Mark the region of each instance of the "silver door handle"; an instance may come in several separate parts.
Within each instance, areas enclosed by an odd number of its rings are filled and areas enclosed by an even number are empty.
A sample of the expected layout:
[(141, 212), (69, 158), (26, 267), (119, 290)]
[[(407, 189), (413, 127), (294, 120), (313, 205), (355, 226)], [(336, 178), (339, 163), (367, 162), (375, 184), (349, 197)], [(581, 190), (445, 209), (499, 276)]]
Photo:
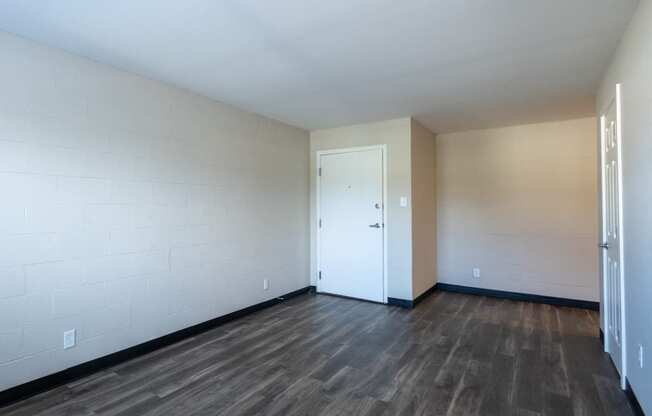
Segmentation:
[(376, 224), (369, 225), (369, 227), (374, 228), (379, 228), (381, 227), (379, 223), (374, 223)]
[(599, 247), (604, 249), (608, 249), (610, 248), (609, 243), (605, 243), (607, 242), (599, 244)]

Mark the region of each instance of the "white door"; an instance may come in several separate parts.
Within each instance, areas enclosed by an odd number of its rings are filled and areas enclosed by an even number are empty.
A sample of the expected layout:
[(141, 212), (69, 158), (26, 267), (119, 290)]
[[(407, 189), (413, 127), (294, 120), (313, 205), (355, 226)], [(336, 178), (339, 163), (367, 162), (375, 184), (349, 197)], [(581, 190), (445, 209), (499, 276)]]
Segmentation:
[(383, 148), (375, 148), (355, 151), (347, 151), (319, 154), (319, 250), (318, 291), (379, 302), (384, 302), (384, 254), (383, 162)]
[(602, 132), (603, 218), (603, 254), (604, 268), (603, 273), (604, 309), (606, 333), (605, 347), (622, 378), (624, 378), (624, 287), (622, 242), (621, 187), (621, 168), (620, 103), (620, 89), (618, 88), (616, 98), (610, 105), (601, 119)]

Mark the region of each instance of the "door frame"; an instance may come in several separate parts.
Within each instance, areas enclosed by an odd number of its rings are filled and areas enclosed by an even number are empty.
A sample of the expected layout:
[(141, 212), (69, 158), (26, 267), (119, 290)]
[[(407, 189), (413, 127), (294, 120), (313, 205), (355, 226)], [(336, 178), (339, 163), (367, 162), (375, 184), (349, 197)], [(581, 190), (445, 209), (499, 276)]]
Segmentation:
[[(622, 133), (622, 103), (621, 84), (617, 83), (616, 88), (616, 94), (601, 111), (600, 120), (600, 162), (601, 184), (601, 221), (602, 229), (600, 234), (602, 242), (607, 241), (606, 195), (605, 164), (606, 156), (605, 149), (606, 139), (605, 135), (606, 121), (606, 112), (615, 101), (616, 109), (616, 122), (617, 126), (616, 137), (616, 144), (618, 151), (618, 218), (620, 261), (620, 267), (621, 285), (620, 289), (621, 305), (621, 387), (624, 391), (626, 387), (627, 365), (627, 338), (626, 315), (626, 296), (625, 292), (626, 282), (625, 268), (624, 237), (625, 233), (624, 226), (623, 198)], [(609, 321), (609, 315), (605, 309), (608, 305), (608, 299), (609, 294), (606, 277), (607, 273), (606, 249), (600, 248), (600, 258), (602, 263), (601, 274), (601, 280), (604, 304), (602, 306), (602, 320), (605, 333), (604, 351), (610, 354), (609, 341)]]
[(388, 219), (387, 210), (387, 170), (388, 166), (387, 161), (387, 144), (363, 146), (322, 150), (316, 152), (316, 203), (315, 229), (317, 230), (316, 235), (316, 267), (317, 265), (316, 288), (317, 292), (321, 291), (320, 287), (321, 285), (319, 274), (321, 267), (320, 249), (321, 247), (321, 229), (319, 226), (319, 221), (321, 217), (321, 178), (320, 173), (322, 156), (335, 154), (350, 153), (374, 150), (380, 150), (382, 161), (382, 188), (383, 192), (382, 201), (382, 220), (384, 225), (382, 236), (383, 240), (382, 261), (382, 269), (383, 303), (387, 303), (388, 299), (388, 285), (387, 272), (388, 268), (387, 261), (387, 240)]

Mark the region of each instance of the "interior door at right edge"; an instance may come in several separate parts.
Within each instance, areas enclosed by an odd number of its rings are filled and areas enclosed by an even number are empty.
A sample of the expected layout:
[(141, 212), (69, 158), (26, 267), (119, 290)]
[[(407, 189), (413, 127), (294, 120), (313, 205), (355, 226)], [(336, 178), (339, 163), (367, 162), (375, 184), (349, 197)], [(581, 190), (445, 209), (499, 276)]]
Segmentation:
[(318, 291), (380, 302), (384, 302), (383, 258), (383, 151), (378, 149), (320, 155), (321, 174), (320, 179), (320, 266), (321, 278), (318, 282)]
[(623, 281), (622, 283), (620, 241), (621, 237), (620, 220), (620, 201), (619, 154), (617, 106), (614, 100), (604, 116), (604, 152), (605, 208), (604, 206), (606, 245), (604, 251), (605, 269), (605, 308), (607, 328), (607, 347), (612, 360), (618, 371), (622, 376), (622, 351), (623, 347), (622, 338), (622, 320), (623, 316), (622, 309)]

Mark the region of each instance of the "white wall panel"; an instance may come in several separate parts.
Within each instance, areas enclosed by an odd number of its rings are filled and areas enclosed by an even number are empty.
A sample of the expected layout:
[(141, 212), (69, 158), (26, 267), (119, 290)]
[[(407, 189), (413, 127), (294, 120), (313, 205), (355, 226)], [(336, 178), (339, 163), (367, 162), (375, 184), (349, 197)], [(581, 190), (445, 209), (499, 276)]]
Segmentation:
[[(309, 133), (181, 90), (1, 33), (2, 63), (0, 70), (0, 263), (0, 390), (195, 324), (309, 285), (308, 196)], [(77, 346), (67, 350), (62, 349), (63, 330), (77, 329)], [(270, 291), (263, 291), (262, 276), (271, 280)]]

